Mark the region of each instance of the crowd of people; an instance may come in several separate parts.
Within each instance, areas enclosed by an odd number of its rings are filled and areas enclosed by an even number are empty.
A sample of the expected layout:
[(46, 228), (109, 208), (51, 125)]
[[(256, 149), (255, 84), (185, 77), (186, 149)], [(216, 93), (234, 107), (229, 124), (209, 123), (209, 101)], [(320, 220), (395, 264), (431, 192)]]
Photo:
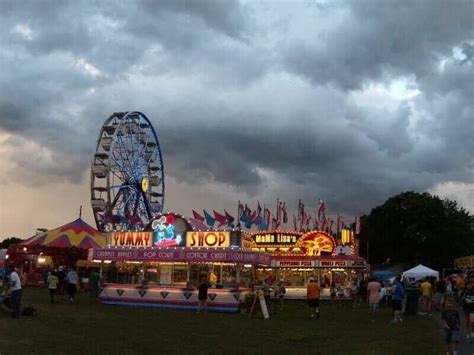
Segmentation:
[[(68, 268), (61, 266), (52, 270), (46, 268), (43, 272), (43, 282), (48, 291), (50, 304), (57, 304), (58, 296), (67, 295), (71, 304), (75, 303), (76, 295), (82, 285), (81, 285), (79, 276), (74, 267)], [(7, 268), (7, 273), (3, 279), (2, 286), (3, 288), (0, 293), (0, 298), (1, 304), (10, 309), (12, 318), (18, 318), (21, 313), (22, 290), (25, 284), (25, 279), (21, 277), (19, 269), (13, 266)], [(94, 269), (89, 272), (89, 284), (88, 286), (91, 296), (98, 297), (100, 288), (100, 273)]]

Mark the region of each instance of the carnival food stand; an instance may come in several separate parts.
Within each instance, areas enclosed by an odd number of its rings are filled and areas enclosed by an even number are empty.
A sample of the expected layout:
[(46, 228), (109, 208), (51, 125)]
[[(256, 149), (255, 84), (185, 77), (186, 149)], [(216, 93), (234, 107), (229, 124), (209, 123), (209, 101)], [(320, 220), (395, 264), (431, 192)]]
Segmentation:
[(336, 240), (328, 233), (321, 231), (298, 232), (292, 231), (261, 231), (250, 233), (244, 233), (242, 239), (244, 248), (251, 251), (269, 253), (273, 256), (270, 267), (258, 267), (256, 273), (257, 282), (267, 278), (277, 281), (283, 281), (286, 285), (287, 292), (284, 298), (293, 299), (306, 299), (306, 286), (310, 277), (314, 277), (321, 286), (321, 299), (329, 299), (331, 285), (339, 290), (344, 299), (350, 299), (352, 286), (360, 281), (368, 272), (368, 265), (365, 260), (357, 255), (357, 245), (351, 232), (343, 233), (341, 240)]
[(152, 221), (148, 230), (140, 231), (108, 232), (106, 248), (90, 249), (88, 259), (102, 264), (107, 264), (107, 271), (102, 271), (103, 286), (99, 296), (100, 301), (109, 304), (136, 305), (186, 309), (197, 309), (198, 299), (197, 286), (202, 279), (206, 279), (210, 283), (208, 306), (209, 311), (238, 312), (239, 301), (243, 300), (254, 282), (255, 266), (268, 267), (272, 264), (269, 254), (240, 249), (240, 231), (193, 231), (184, 218), (176, 214), (165, 214)]
[[(102, 291), (99, 296), (101, 302), (111, 304), (154, 306), (169, 308), (197, 309), (198, 295), (196, 288), (201, 278), (205, 277), (210, 283), (208, 309), (225, 312), (238, 312), (238, 303), (249, 291), (248, 285), (251, 281), (247, 278), (248, 270), (251, 266), (270, 266), (270, 256), (265, 254), (227, 248), (207, 248), (169, 247), (167, 248), (146, 248), (142, 249), (122, 248), (105, 248), (92, 250), (91, 259), (99, 261), (109, 261), (115, 265), (119, 263), (133, 263), (136, 267), (135, 277), (124, 281), (130, 281), (126, 283), (104, 283)], [(114, 277), (113, 270), (119, 267), (108, 267), (111, 272), (103, 277), (107, 280)], [(212, 232), (200, 232), (206, 235)]]
[(90, 249), (88, 259), (106, 267), (102, 269), (103, 288), (99, 296), (101, 302), (109, 304), (136, 305), (186, 309), (197, 309), (197, 285), (205, 278), (210, 284), (208, 304), (209, 311), (237, 312), (239, 304), (255, 285), (260, 285), (265, 278), (275, 282), (284, 281), (287, 291), (285, 297), (289, 299), (306, 299), (306, 285), (310, 277), (314, 277), (322, 286), (322, 299), (330, 298), (330, 285), (337, 286), (345, 299), (351, 299), (351, 285), (358, 282), (368, 271), (368, 266), (364, 259), (356, 255), (356, 244), (352, 236), (336, 241), (330, 234), (320, 231), (299, 232), (289, 231), (272, 231), (245, 233), (236, 230), (222, 231), (195, 231), (184, 217), (170, 212), (156, 217), (144, 231), (117, 231), (108, 233), (106, 247)]

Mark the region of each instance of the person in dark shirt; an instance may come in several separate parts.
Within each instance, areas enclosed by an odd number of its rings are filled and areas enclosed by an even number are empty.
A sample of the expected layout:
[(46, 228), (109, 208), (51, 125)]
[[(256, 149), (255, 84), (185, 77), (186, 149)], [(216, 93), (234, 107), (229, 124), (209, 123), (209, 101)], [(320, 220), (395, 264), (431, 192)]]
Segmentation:
[(208, 291), (209, 285), (206, 279), (202, 279), (199, 285), (198, 286), (198, 308), (197, 313), (200, 313), (201, 310), (204, 310), (204, 312), (207, 312), (207, 305)]
[(444, 302), (446, 287), (446, 283), (444, 279), (440, 278), (436, 283), (435, 286), (435, 292), (433, 301), (435, 310), (440, 311), (442, 309)]
[(460, 340), (460, 317), (458, 312), (455, 308), (455, 298), (450, 297), (445, 300), (445, 309), (442, 313), (442, 319), (445, 327), (446, 333), (447, 354), (457, 354), (457, 345)]
[(461, 298), (460, 300), (463, 307), (463, 311), (465, 315), (466, 337), (471, 343), (474, 339), (474, 274), (470, 274), (469, 279), (464, 288), (461, 294)]

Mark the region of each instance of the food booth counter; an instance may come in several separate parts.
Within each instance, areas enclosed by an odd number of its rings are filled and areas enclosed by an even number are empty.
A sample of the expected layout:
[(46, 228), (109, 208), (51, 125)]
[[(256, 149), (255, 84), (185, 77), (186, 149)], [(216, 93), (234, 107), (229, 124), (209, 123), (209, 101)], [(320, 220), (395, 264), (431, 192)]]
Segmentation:
[[(249, 292), (249, 286), (253, 283), (254, 273), (254, 266), (269, 267), (271, 262), (270, 255), (266, 254), (228, 248), (208, 248), (166, 247), (164, 248), (112, 248), (92, 249), (89, 256), (91, 260), (106, 262), (110, 264), (107, 270), (103, 275), (104, 282), (99, 297), (100, 301), (107, 304), (117, 304), (135, 306), (147, 306), (196, 310), (198, 302), (198, 295), (197, 286), (202, 278), (207, 278), (210, 285), (208, 293), (208, 311), (239, 312), (239, 304)], [(120, 272), (126, 276), (119, 277)], [(121, 283), (113, 282), (120, 279)]]

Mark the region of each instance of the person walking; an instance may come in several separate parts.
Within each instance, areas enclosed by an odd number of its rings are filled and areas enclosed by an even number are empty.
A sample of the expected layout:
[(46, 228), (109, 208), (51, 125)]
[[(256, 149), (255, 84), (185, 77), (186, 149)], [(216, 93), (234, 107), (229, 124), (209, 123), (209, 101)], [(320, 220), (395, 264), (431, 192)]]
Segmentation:
[(369, 317), (371, 321), (371, 322), (375, 322), (375, 314), (377, 309), (379, 305), (381, 285), (373, 276), (367, 286), (368, 293), (369, 309)]
[(441, 311), (443, 307), (444, 303), (445, 296), (446, 290), (446, 281), (442, 278), (441, 278), (436, 282), (435, 286), (434, 303), (434, 307), (436, 311)]
[(265, 278), (263, 282), (263, 295), (268, 308), (270, 307), (270, 282), (269, 278)]
[(100, 274), (97, 270), (93, 269), (90, 273), (89, 277), (90, 289), (90, 293), (91, 297), (98, 297), (100, 288), (99, 286), (100, 278)]
[(198, 286), (198, 307), (197, 312), (198, 314), (202, 310), (207, 313), (207, 306), (208, 292), (209, 284), (206, 279), (203, 278)]
[(466, 339), (472, 343), (474, 340), (474, 273), (470, 275), (468, 281), (464, 286), (463, 291), (461, 295), (461, 303), (463, 308), (463, 312), (465, 316), (465, 323)]
[(55, 302), (55, 296), (59, 281), (58, 277), (56, 275), (56, 271), (55, 269), (53, 274), (53, 272), (49, 272), (46, 283), (49, 291), (50, 297), (50, 301), (53, 305)]
[(320, 287), (319, 285), (313, 277), (311, 277), (307, 286), (307, 296), (308, 306), (310, 307), (311, 313), (311, 318), (317, 317), (315, 318), (317, 319), (321, 318), (320, 317), (319, 305), (320, 291)]
[(67, 288), (67, 292), (70, 298), (70, 304), (74, 303), (75, 299), (75, 296), (77, 292), (77, 288), (79, 283), (79, 278), (74, 268), (71, 268), (69, 272), (67, 274), (65, 279), (67, 283), (66, 286)]
[(283, 279), (282, 281), (281, 279), (278, 284), (275, 288), (276, 292), (275, 292), (277, 303), (279, 300), (279, 310), (282, 311), (283, 309), (284, 297), (286, 293), (286, 290)]
[(442, 318), (446, 333), (447, 355), (457, 355), (457, 346), (460, 340), (460, 317), (458, 312), (455, 308), (455, 299), (450, 296), (446, 298), (445, 304), (445, 308), (442, 312)]
[(429, 277), (426, 277), (424, 281), (420, 285), (420, 289), (421, 293), (422, 301), (424, 305), (424, 313), (420, 312), (420, 315), (430, 315), (431, 317), (431, 301), (432, 287), (430, 282)]
[(20, 314), (21, 305), (22, 287), (20, 277), (18, 273), (18, 269), (15, 267), (10, 267), (10, 271), (9, 282), (10, 289), (12, 310), (12, 315), (11, 313), (12, 318), (18, 318)]
[(392, 309), (394, 314), (394, 318), (391, 323), (401, 323), (403, 322), (402, 313), (402, 302), (405, 295), (404, 287), (402, 283), (401, 282), (401, 276), (397, 274), (393, 288), (392, 295)]

